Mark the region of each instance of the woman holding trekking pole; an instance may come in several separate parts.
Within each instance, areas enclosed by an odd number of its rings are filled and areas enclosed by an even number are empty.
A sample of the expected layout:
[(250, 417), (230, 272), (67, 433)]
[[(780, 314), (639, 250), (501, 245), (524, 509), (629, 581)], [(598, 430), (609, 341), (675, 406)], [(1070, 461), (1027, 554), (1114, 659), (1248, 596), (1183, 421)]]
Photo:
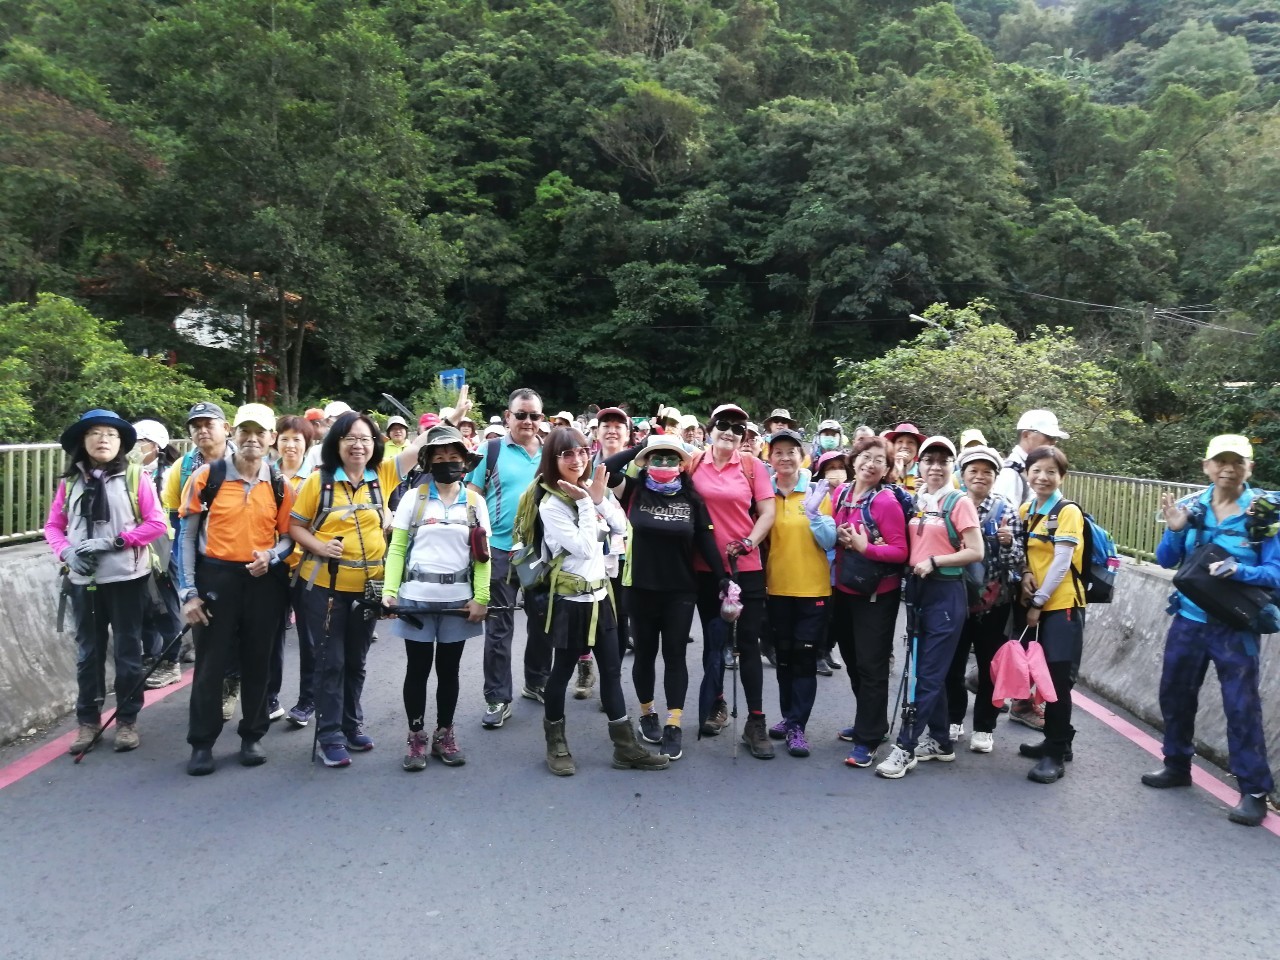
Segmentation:
[[(418, 457), (427, 480), (405, 494), (398, 505), (393, 522), (382, 601), (387, 608), (416, 615), (421, 627), (397, 617), (391, 633), (404, 639), (407, 661), (402, 693), (409, 726), (406, 754), (401, 765), (407, 771), (421, 771), (427, 766), (427, 751), (447, 765), (463, 765), (466, 757), (455, 741), (454, 719), (459, 693), (459, 667), (466, 641), (482, 634), (490, 597), (489, 518), (485, 497), (466, 489), (463, 479), (482, 459), (468, 448), (461, 431), (448, 424), (431, 427)], [(434, 661), (437, 677), (437, 709), (435, 731), (428, 737), (425, 727), (428, 681)]]
[[(908, 525), (910, 548), (907, 596), (911, 648), (905, 667), (914, 678), (908, 689), (911, 722), (904, 722), (890, 755), (875, 768), (878, 775), (890, 779), (901, 778), (921, 760), (953, 761), (955, 757), (944, 683), (968, 612), (967, 590), (962, 578), (964, 566), (983, 559), (984, 547), (975, 505), (963, 492), (952, 489), (952, 472), (956, 451), (949, 438), (937, 436), (926, 439), (919, 449), (919, 476), (916, 484), (917, 512)], [(930, 732), (922, 737), (917, 732), (925, 725)]]

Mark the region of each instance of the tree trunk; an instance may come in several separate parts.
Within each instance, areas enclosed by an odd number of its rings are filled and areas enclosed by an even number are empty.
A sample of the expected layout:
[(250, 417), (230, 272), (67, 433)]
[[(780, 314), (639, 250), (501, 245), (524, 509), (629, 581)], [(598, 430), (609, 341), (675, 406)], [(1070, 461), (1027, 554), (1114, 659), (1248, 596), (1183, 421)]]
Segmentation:
[(276, 355), (279, 381), (279, 391), (282, 405), (289, 407), (295, 406), (297, 398), (296, 381), (291, 377), (289, 331), (287, 305), (282, 285), (277, 288), (279, 315), (279, 332)]

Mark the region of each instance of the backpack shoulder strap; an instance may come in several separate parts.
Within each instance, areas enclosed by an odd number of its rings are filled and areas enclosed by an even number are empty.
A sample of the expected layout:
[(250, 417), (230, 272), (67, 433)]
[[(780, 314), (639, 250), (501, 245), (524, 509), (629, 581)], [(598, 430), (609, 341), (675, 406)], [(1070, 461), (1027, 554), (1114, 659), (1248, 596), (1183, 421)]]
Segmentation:
[(963, 541), (953, 521), (952, 514), (960, 501), (965, 495), (962, 491), (953, 490), (944, 497), (939, 506), (939, 511), (945, 524), (950, 543), (958, 550), (963, 547)]
[(310, 526), (310, 532), (315, 533), (322, 527), (333, 507), (335, 479), (333, 471), (322, 469), (319, 471), (320, 477), (320, 498), (318, 508)]
[(275, 500), (278, 511), (283, 503), (285, 494), (284, 495), (285, 478), (277, 465), (273, 463), (269, 465), (271, 487)]
[(754, 490), (754, 479), (755, 471), (754, 462), (756, 458), (750, 455), (742, 455), (740, 452), (740, 468), (752, 491)]
[(497, 463), (501, 450), (502, 437), (493, 437), (488, 440), (486, 445), (484, 482), (483, 487), (485, 493), (489, 492), (492, 477), (497, 468)]
[(200, 494), (200, 499), (206, 514), (225, 479), (227, 470), (225, 458), (220, 458), (208, 464), (209, 468), (209, 476)]
[(129, 463), (126, 468), (126, 483), (136, 525), (141, 525), (142, 521), (139, 499), (139, 492), (142, 470), (141, 464), (135, 463)]

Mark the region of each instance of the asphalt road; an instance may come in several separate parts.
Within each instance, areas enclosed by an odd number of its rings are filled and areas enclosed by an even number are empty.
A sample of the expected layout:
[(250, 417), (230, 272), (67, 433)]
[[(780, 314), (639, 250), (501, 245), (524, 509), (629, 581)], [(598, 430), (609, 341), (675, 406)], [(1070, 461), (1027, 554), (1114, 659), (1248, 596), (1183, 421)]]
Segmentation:
[[(579, 774), (562, 780), (545, 770), (539, 704), (520, 699), (502, 730), (481, 730), (481, 640), (467, 645), (457, 723), (467, 765), (409, 774), (399, 768), (406, 728), (400, 698), (404, 649), (385, 639), (373, 646), (364, 708), (376, 748), (339, 771), (309, 765), (311, 733), (276, 724), (265, 741), (270, 762), (250, 770), (236, 764), (234, 726), (226, 729), (216, 751), (221, 766), (211, 778), (185, 776), (186, 689), (150, 706), (141, 715), (142, 748), (126, 755), (99, 748), (78, 767), (64, 756), (0, 791), (0, 956), (6, 960), (79, 957), (284, 960), (338, 958), (849, 958), (1271, 958), (1280, 950), (1280, 912), (1274, 907), (1280, 845), (1273, 833), (1230, 824), (1221, 803), (1199, 788), (1157, 792), (1138, 783), (1154, 760), (1139, 747), (1077, 709), (1075, 758), (1064, 780), (1050, 787), (1029, 783), (1015, 746), (1035, 734), (1002, 721), (991, 756), (961, 751), (955, 763), (925, 763), (898, 782), (846, 767), (836, 732), (851, 716), (852, 698), (844, 672), (821, 679), (808, 759), (755, 760), (725, 737), (696, 741), (690, 720), (684, 757), (660, 774), (612, 770), (605, 720), (596, 701), (568, 701), (568, 731)], [(25, 743), (0, 751), (0, 768), (40, 744)], [(776, 720), (776, 684), (766, 667), (766, 711)], [(700, 668), (694, 645), (690, 715)], [(628, 657), (623, 686), (634, 711)], [(44, 738), (70, 731), (70, 720)]]

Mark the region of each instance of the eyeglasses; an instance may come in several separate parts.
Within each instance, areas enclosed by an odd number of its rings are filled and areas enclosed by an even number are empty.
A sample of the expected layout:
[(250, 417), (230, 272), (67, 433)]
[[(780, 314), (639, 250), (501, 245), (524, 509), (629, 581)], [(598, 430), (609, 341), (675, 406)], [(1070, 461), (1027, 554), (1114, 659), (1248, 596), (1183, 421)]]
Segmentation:
[(372, 437), (354, 436), (341, 437), (341, 443), (351, 446), (359, 445), (364, 446), (371, 446), (375, 443)]
[(921, 459), (921, 463), (927, 466), (945, 466), (953, 462), (954, 458), (942, 456), (930, 456)]
[(680, 465), (682, 461), (678, 454), (670, 453), (664, 454), (655, 454), (649, 457), (648, 462), (650, 466), (667, 467), (676, 467)]
[(878, 467), (888, 467), (888, 461), (881, 457), (860, 457), (855, 460), (855, 465), (860, 466), (864, 465)]
[(516, 419), (522, 421), (527, 420), (531, 420), (535, 422), (541, 421), (545, 415), (540, 412), (518, 411), (511, 411), (512, 416)]
[(712, 425), (713, 429), (722, 432), (729, 431), (740, 437), (745, 435), (746, 431), (746, 427), (744, 423), (731, 421), (722, 418), (714, 421)]
[(588, 447), (578, 446), (563, 451), (558, 454), (559, 459), (566, 462), (581, 459), (587, 459), (590, 455), (590, 451)]
[(114, 428), (97, 428), (86, 431), (86, 437), (90, 439), (113, 438), (118, 438), (119, 434), (118, 430)]

